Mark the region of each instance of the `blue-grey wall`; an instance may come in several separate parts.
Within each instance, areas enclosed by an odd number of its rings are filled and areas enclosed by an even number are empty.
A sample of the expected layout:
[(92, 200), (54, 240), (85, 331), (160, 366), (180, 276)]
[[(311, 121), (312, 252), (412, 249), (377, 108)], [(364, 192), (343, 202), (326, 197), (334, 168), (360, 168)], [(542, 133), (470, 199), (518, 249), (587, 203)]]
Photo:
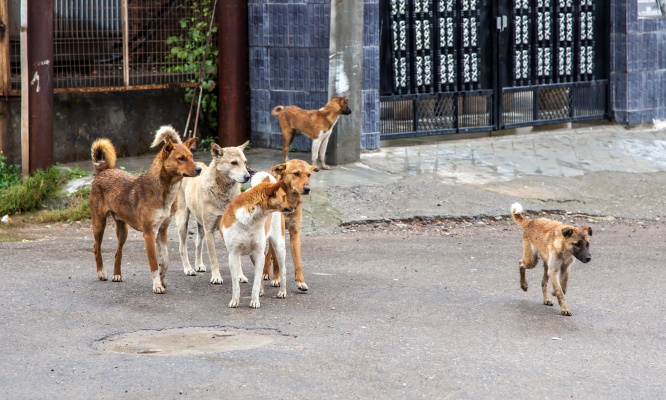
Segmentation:
[[(274, 148), (282, 148), (282, 138), (276, 118), (270, 115), (272, 108), (278, 105), (294, 105), (307, 109), (320, 109), (328, 100), (330, 0), (248, 0), (248, 15), (251, 112), (251, 139), (254, 146)], [(361, 148), (379, 148), (379, 32), (379, 13), (377, 0), (365, 0), (363, 104), (350, 106), (357, 112), (363, 112)], [(291, 146), (300, 151), (310, 151), (311, 140), (299, 134)]]
[(653, 119), (666, 120), (666, 18), (638, 19), (637, 1), (611, 1), (611, 107), (616, 122), (633, 125), (644, 123), (651, 123)]

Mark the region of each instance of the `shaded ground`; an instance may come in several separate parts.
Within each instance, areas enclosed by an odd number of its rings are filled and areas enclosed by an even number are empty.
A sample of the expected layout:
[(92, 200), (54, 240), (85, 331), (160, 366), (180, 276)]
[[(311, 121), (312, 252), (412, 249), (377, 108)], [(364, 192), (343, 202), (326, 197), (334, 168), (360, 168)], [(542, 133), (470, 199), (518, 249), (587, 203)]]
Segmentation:
[[(519, 289), (517, 265), (521, 249), (520, 230), (505, 218), (490, 218), (389, 222), (345, 226), (345, 233), (303, 237), (305, 272), (310, 291), (300, 294), (290, 278), (287, 299), (276, 299), (277, 290), (269, 286), (258, 310), (248, 308), (250, 287), (241, 285), (241, 308), (229, 309), (230, 288), (225, 254), (218, 241), (224, 284), (211, 286), (209, 272), (191, 278), (183, 275), (177, 250), (177, 235), (170, 234), (171, 267), (166, 295), (153, 295), (141, 235), (131, 230), (124, 252), (124, 283), (99, 282), (95, 275), (90, 229), (87, 224), (32, 226), (16, 231), (1, 230), (5, 237), (29, 241), (0, 242), (2, 277), (0, 281), (0, 371), (0, 397), (9, 398), (231, 398), (292, 398), (296, 397), (335, 398), (657, 398), (663, 395), (666, 342), (663, 295), (665, 277), (666, 225), (657, 221), (575, 218), (594, 227), (591, 264), (575, 264), (567, 297), (574, 316), (560, 317), (558, 307), (542, 306), (539, 286), (541, 271), (529, 271), (530, 290), (526, 293)], [(145, 330), (159, 331), (182, 326), (270, 334), (271, 342), (257, 348), (176, 356), (131, 353), (121, 354), (101, 349), (98, 342), (114, 335)], [(110, 225), (103, 246), (107, 269), (112, 267), (115, 238)], [(196, 346), (186, 335), (180, 346)], [(245, 273), (251, 277), (249, 262), (245, 259)]]

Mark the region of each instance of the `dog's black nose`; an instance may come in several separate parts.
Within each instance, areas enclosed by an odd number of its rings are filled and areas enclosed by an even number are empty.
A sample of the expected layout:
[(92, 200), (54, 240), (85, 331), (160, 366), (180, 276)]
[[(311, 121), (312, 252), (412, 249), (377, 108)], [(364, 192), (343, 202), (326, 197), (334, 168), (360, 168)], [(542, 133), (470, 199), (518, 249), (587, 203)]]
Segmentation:
[(199, 175), (201, 173), (202, 169), (200, 166), (197, 166), (195, 169), (196, 176), (197, 175)]
[(245, 174), (244, 177), (244, 182), (248, 182), (251, 178), (251, 176), (248, 172), (248, 174)]
[(303, 189), (303, 191), (305, 195), (309, 194), (310, 190), (310, 188), (306, 186)]
[(591, 261), (591, 256), (587, 256), (586, 258), (585, 256), (585, 263), (587, 263)]

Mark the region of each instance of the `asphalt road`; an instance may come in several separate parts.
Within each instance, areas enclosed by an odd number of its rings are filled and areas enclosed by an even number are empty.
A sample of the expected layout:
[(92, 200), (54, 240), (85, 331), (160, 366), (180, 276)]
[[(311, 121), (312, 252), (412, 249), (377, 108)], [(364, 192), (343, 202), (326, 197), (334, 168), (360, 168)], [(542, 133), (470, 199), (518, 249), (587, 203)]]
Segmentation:
[[(666, 306), (662, 299), (665, 279), (666, 227), (663, 222), (602, 219), (576, 220), (593, 227), (590, 264), (574, 264), (567, 297), (574, 316), (560, 316), (558, 307), (541, 305), (540, 267), (527, 273), (531, 289), (526, 293), (519, 288), (517, 263), (521, 250), (521, 232), (510, 220), (489, 218), (466, 221), (442, 221), (425, 225), (384, 223), (348, 227), (345, 233), (310, 235), (303, 238), (304, 271), (310, 292), (298, 293), (290, 273), (287, 299), (276, 299), (277, 289), (267, 286), (259, 309), (248, 308), (250, 285), (241, 284), (241, 308), (229, 309), (230, 289), (226, 254), (218, 241), (224, 284), (209, 285), (210, 271), (191, 278), (183, 274), (177, 250), (177, 234), (170, 234), (171, 265), (166, 295), (153, 294), (141, 235), (131, 230), (124, 252), (124, 283), (97, 281), (92, 250), (92, 237), (88, 223), (1, 229), (0, 264), (3, 273), (0, 282), (0, 399), (108, 398), (377, 398), (384, 399), (443, 398), (555, 399), (564, 398), (653, 399), (663, 397), (666, 368)], [(113, 226), (109, 223), (103, 248), (107, 271), (111, 270), (115, 245)], [(249, 261), (244, 259), (245, 274), (252, 277)]]

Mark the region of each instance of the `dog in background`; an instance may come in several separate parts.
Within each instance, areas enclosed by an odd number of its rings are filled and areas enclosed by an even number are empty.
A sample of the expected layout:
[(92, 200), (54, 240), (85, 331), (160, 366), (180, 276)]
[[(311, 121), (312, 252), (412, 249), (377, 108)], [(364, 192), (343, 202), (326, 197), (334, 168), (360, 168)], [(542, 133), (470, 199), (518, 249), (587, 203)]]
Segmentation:
[[(317, 167), (313, 166), (302, 160), (290, 160), (285, 163), (276, 165), (271, 168), (271, 173), (284, 182), (288, 198), (294, 204), (295, 208), (294, 212), (284, 214), (286, 228), (289, 232), (289, 237), (290, 247), (294, 268), (295, 279), (299, 290), (304, 291), (308, 291), (308, 287), (306, 283), (302, 272), (300, 232), (302, 223), (302, 195), (309, 195), (310, 189), (309, 183), (312, 172), (320, 171)], [(280, 271), (285, 269), (278, 264), (280, 259), (276, 254), (273, 246), (270, 242), (264, 265), (263, 277), (264, 281), (270, 279), (270, 266), (273, 265), (273, 273), (272, 286), (279, 286), (282, 278)]]
[[(196, 163), (202, 170), (200, 176), (183, 181), (178, 198), (179, 207), (175, 215), (180, 241), (179, 249), (185, 275), (196, 275), (195, 271), (205, 272), (206, 268), (203, 262), (203, 243), (205, 239), (211, 265), (211, 283), (220, 285), (223, 281), (219, 269), (219, 265), (215, 249), (214, 234), (219, 227), (219, 223), (226, 208), (230, 201), (240, 193), (240, 184), (248, 182), (251, 176), (247, 168), (247, 160), (243, 152), (250, 141), (246, 142), (238, 147), (221, 147), (215, 143), (212, 144), (211, 151), (212, 159), (208, 167), (202, 163)], [(190, 214), (194, 215), (197, 225), (197, 236), (195, 244), (195, 270), (189, 263), (186, 241)]]
[(589, 252), (589, 239), (592, 234), (592, 229), (586, 226), (582, 227), (576, 227), (564, 224), (558, 221), (542, 218), (531, 220), (524, 217), (522, 205), (515, 203), (511, 207), (511, 215), (514, 222), (524, 230), (523, 239), (523, 256), (519, 264), (521, 288), (525, 291), (529, 290), (524, 270), (533, 268), (537, 265), (539, 255), (543, 261), (544, 273), (541, 284), (543, 293), (543, 303), (552, 307), (553, 303), (548, 294), (548, 281), (550, 280), (554, 293), (557, 298), (562, 315), (572, 316), (565, 297), (571, 266), (576, 258), (583, 263), (591, 262), (591, 256)]
[(101, 245), (108, 215), (112, 216), (116, 223), (117, 246), (112, 281), (122, 282), (121, 266), (122, 248), (128, 236), (128, 225), (143, 233), (152, 280), (154, 293), (164, 293), (167, 285), (166, 274), (169, 263), (167, 244), (167, 230), (177, 206), (176, 198), (183, 178), (197, 176), (202, 170), (195, 163), (190, 149), (196, 142), (196, 138), (192, 138), (183, 143), (175, 130), (170, 126), (163, 126), (157, 131), (151, 147), (155, 147), (161, 143), (165, 143), (154, 159), (147, 173), (137, 177), (115, 168), (116, 152), (112, 142), (106, 138), (98, 139), (92, 144), (91, 152), (95, 175), (91, 188), (89, 201), (94, 239), (94, 252), (99, 280), (107, 280), (107, 275), (103, 267)]
[(269, 215), (274, 211), (292, 212), (294, 208), (283, 187), (283, 180), (276, 183), (264, 182), (242, 193), (233, 199), (224, 212), (220, 226), (220, 230), (225, 242), (228, 253), (232, 288), (232, 298), (228, 306), (231, 308), (238, 307), (240, 295), (239, 278), (242, 274), (241, 263), (241, 256), (249, 255), (254, 267), (254, 276), (250, 307), (255, 308), (260, 307), (259, 297), (263, 295), (263, 283), (261, 273), (263, 269), (266, 241), (265, 226)]
[(274, 107), (271, 114), (277, 117), (280, 126), (283, 139), (283, 144), (282, 148), (285, 162), (289, 160), (288, 155), (289, 147), (292, 143), (298, 130), (313, 140), (311, 151), (312, 165), (317, 166), (317, 160), (319, 160), (322, 168), (327, 170), (331, 168), (325, 162), (325, 156), (329, 139), (333, 128), (341, 114), (348, 115), (352, 112), (348, 105), (348, 97), (333, 96), (325, 106), (317, 110), (305, 110), (295, 106), (283, 106), (279, 105)]

